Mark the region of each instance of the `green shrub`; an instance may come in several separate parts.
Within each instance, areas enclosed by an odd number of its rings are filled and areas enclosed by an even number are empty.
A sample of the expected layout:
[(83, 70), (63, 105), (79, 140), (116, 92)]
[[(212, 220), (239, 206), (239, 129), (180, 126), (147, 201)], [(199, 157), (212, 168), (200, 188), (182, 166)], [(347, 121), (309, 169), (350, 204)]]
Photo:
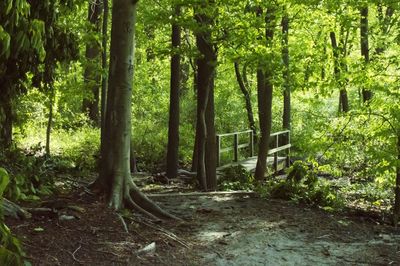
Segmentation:
[(340, 208), (343, 204), (342, 199), (336, 194), (329, 181), (323, 179), (318, 177), (318, 166), (316, 162), (309, 162), (295, 161), (288, 171), (287, 179), (271, 180), (257, 188), (260, 193), (266, 196), (288, 200), (293, 200), (297, 202), (302, 202), (323, 207), (327, 209), (334, 208)]
[(224, 169), (221, 177), (219, 180), (219, 188), (222, 190), (252, 190), (254, 187), (254, 178), (251, 173), (246, 170), (243, 166), (239, 165), (235, 166), (232, 166)]
[[(11, 234), (11, 232), (4, 222), (4, 217), (2, 212), (2, 208), (0, 208), (0, 265), (30, 265), (30, 263), (24, 260), (24, 253), (22, 250), (21, 245), (18, 239)], [(0, 168), (0, 204), (2, 204), (3, 196), (3, 192), (5, 191), (10, 179), (7, 172), (4, 168)]]

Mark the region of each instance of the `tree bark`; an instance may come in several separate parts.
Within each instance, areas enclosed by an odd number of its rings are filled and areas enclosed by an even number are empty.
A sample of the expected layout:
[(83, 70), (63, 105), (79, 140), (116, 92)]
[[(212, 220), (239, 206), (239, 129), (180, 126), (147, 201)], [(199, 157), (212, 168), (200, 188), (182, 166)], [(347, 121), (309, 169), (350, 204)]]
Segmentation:
[[(196, 44), (201, 56), (197, 60), (197, 86), (198, 107), (197, 128), (196, 132), (197, 144), (197, 177), (201, 188), (204, 190), (214, 189), (214, 184), (216, 184), (216, 176), (215, 172), (216, 158), (216, 154), (207, 154), (207, 151), (211, 152), (216, 150), (215, 145), (215, 140), (213, 95), (209, 95), (213, 93), (213, 87), (217, 57), (216, 52), (211, 41), (211, 32), (207, 29), (199, 29), (196, 35)], [(195, 14), (196, 22), (204, 28), (205, 25), (213, 25), (213, 19), (202, 11)], [(211, 161), (215, 159), (215, 163)]]
[(207, 140), (206, 141), (206, 157), (205, 161), (206, 167), (206, 171), (207, 191), (215, 191), (217, 188), (217, 178), (216, 174), (217, 160), (216, 137), (215, 126), (215, 122), (214, 93), (215, 86), (214, 85), (214, 76), (209, 83), (210, 89), (206, 111)]
[[(368, 10), (368, 6), (366, 6), (361, 8), (360, 12), (361, 16), (360, 23), (360, 36), (361, 50), (361, 54), (364, 58), (365, 66), (370, 63), (369, 62), (369, 39), (368, 41), (369, 35), (368, 14), (369, 14)], [(372, 93), (369, 89), (365, 88), (362, 89), (363, 102), (366, 103), (370, 100), (372, 99)]]
[[(179, 131), (180, 109), (180, 101), (181, 71), (180, 62), (181, 60), (179, 52), (176, 50), (180, 47), (181, 41), (181, 30), (179, 25), (175, 22), (173, 22), (172, 27), (172, 47), (171, 68), (170, 91), (170, 102), (169, 117), (168, 138), (167, 157), (167, 161), (166, 174), (168, 178), (175, 178), (177, 174), (179, 162)], [(175, 19), (179, 17), (180, 13), (180, 6), (175, 6), (174, 11)]]
[(283, 72), (283, 90), (284, 104), (283, 111), (282, 124), (284, 129), (290, 130), (291, 126), (291, 90), (290, 86), (289, 53), (289, 39), (288, 41), (289, 33), (289, 19), (286, 9), (281, 23), (282, 27), (282, 60), (284, 65)]
[[(86, 58), (88, 62), (84, 74), (84, 78), (86, 87), (90, 92), (91, 96), (84, 98), (82, 106), (83, 111), (88, 114), (89, 118), (95, 126), (99, 126), (99, 95), (101, 79), (101, 75), (99, 70), (96, 66), (99, 62), (100, 58), (100, 54), (101, 48), (99, 44), (96, 40), (91, 40), (86, 46)], [(88, 20), (95, 30), (95, 32), (100, 32), (100, 20), (102, 11), (102, 7), (101, 0), (94, 0), (89, 2), (88, 13)]]
[[(255, 173), (255, 178), (258, 180), (264, 180), (267, 164), (267, 158), (269, 147), (269, 141), (272, 125), (272, 108), (273, 86), (272, 80), (274, 72), (271, 65), (263, 66), (266, 64), (261, 64), (257, 72), (258, 94), (258, 106), (260, 129), (261, 137), (259, 143), (258, 155)], [(275, 23), (275, 11), (271, 8), (267, 8), (265, 19), (266, 27), (265, 33), (266, 39), (266, 46), (271, 47), (273, 42)]]
[(332, 46), (334, 61), (334, 70), (335, 78), (339, 87), (340, 92), (339, 101), (339, 110), (343, 112), (348, 112), (349, 110), (349, 106), (347, 92), (345, 86), (345, 84), (342, 79), (341, 74), (341, 57), (340, 48), (338, 47), (335, 32), (330, 32), (330, 37)]
[(101, 158), (101, 171), (97, 182), (93, 185), (94, 189), (99, 190), (107, 196), (110, 207), (116, 210), (129, 207), (156, 219), (156, 217), (165, 218), (177, 218), (162, 210), (150, 200), (137, 188), (132, 179), (130, 173), (130, 151), (131, 129), (131, 107), (132, 89), (134, 65), (134, 38), (136, 14), (136, 5), (137, 1), (127, 0), (113, 0), (109, 76), (107, 104), (105, 124), (105, 140), (106, 140)]
[(50, 156), (50, 144), (51, 132), (53, 120), (53, 112), (55, 96), (54, 86), (52, 82), (51, 84), (48, 84), (49, 89), (50, 91), (49, 110), (49, 114), (46, 132), (46, 142), (45, 151), (47, 156)]
[(236, 77), (239, 87), (244, 97), (245, 101), (245, 107), (247, 112), (247, 116), (250, 129), (253, 131), (254, 136), (258, 135), (257, 134), (257, 131), (252, 108), (251, 98), (249, 90), (246, 86), (240, 71), (239, 63), (235, 61), (234, 65)]
[[(13, 119), (12, 104), (11, 95), (10, 91), (12, 90), (3, 87), (4, 92), (2, 96), (0, 98), (0, 147), (3, 149), (7, 149), (11, 147), (12, 141), (12, 129)], [(1, 85), (7, 86), (6, 82), (5, 82)]]
[(108, 60), (107, 54), (108, 38), (108, 27), (109, 5), (109, 0), (103, 0), (103, 10), (102, 33), (102, 72), (103, 70), (101, 89), (101, 143), (105, 142), (104, 141), (105, 118), (106, 105), (107, 91), (107, 86), (108, 78), (106, 74), (105, 75), (107, 68), (108, 64), (107, 60)]
[[(393, 222), (396, 227), (400, 217), (400, 167), (398, 164), (396, 167), (396, 174), (395, 193), (395, 201), (393, 211)], [(398, 133), (397, 140), (397, 158), (399, 162), (400, 160), (400, 133)]]

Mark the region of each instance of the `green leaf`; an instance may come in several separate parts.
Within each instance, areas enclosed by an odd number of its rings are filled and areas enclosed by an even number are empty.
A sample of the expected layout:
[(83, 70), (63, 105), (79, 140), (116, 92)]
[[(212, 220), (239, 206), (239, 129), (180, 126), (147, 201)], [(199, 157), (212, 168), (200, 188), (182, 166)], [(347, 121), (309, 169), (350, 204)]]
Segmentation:
[(9, 182), (9, 176), (7, 172), (4, 168), (0, 168), (0, 198), (2, 197), (3, 193), (7, 186)]

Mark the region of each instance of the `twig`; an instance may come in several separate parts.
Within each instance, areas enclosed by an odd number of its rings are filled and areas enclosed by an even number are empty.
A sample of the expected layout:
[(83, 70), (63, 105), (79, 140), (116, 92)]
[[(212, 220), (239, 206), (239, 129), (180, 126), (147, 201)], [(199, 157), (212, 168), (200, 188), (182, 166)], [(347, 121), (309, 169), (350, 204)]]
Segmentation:
[(81, 263), (83, 263), (77, 259), (76, 259), (75, 255), (78, 250), (82, 247), (80, 244), (79, 246), (72, 254), (73, 259), (78, 262)]
[[(181, 240), (173, 233), (163, 228), (152, 225), (147, 223), (143, 221), (137, 220), (135, 220), (135, 221), (147, 226), (162, 233), (162, 234), (180, 244), (184, 247), (187, 248), (189, 248), (189, 245), (185, 243), (185, 242)], [(132, 217), (131, 219), (133, 219)]]
[(123, 217), (118, 212), (117, 215), (121, 221), (123, 225), (125, 232), (129, 234), (129, 231), (127, 226), (125, 222)]

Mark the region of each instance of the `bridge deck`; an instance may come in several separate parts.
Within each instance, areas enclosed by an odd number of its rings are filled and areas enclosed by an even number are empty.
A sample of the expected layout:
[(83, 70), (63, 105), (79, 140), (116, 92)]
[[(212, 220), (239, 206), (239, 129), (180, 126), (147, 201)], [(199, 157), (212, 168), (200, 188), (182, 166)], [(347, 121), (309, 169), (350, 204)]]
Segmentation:
[[(217, 171), (221, 171), (227, 168), (234, 166), (241, 165), (248, 171), (252, 173), (256, 172), (255, 171), (257, 160), (257, 156), (253, 156), (238, 162), (232, 162), (228, 164), (221, 166), (217, 168)], [(278, 157), (278, 171), (285, 169), (286, 165), (286, 157)], [(267, 158), (267, 165), (268, 167), (272, 167), (274, 162), (274, 158), (275, 157), (271, 156)]]

